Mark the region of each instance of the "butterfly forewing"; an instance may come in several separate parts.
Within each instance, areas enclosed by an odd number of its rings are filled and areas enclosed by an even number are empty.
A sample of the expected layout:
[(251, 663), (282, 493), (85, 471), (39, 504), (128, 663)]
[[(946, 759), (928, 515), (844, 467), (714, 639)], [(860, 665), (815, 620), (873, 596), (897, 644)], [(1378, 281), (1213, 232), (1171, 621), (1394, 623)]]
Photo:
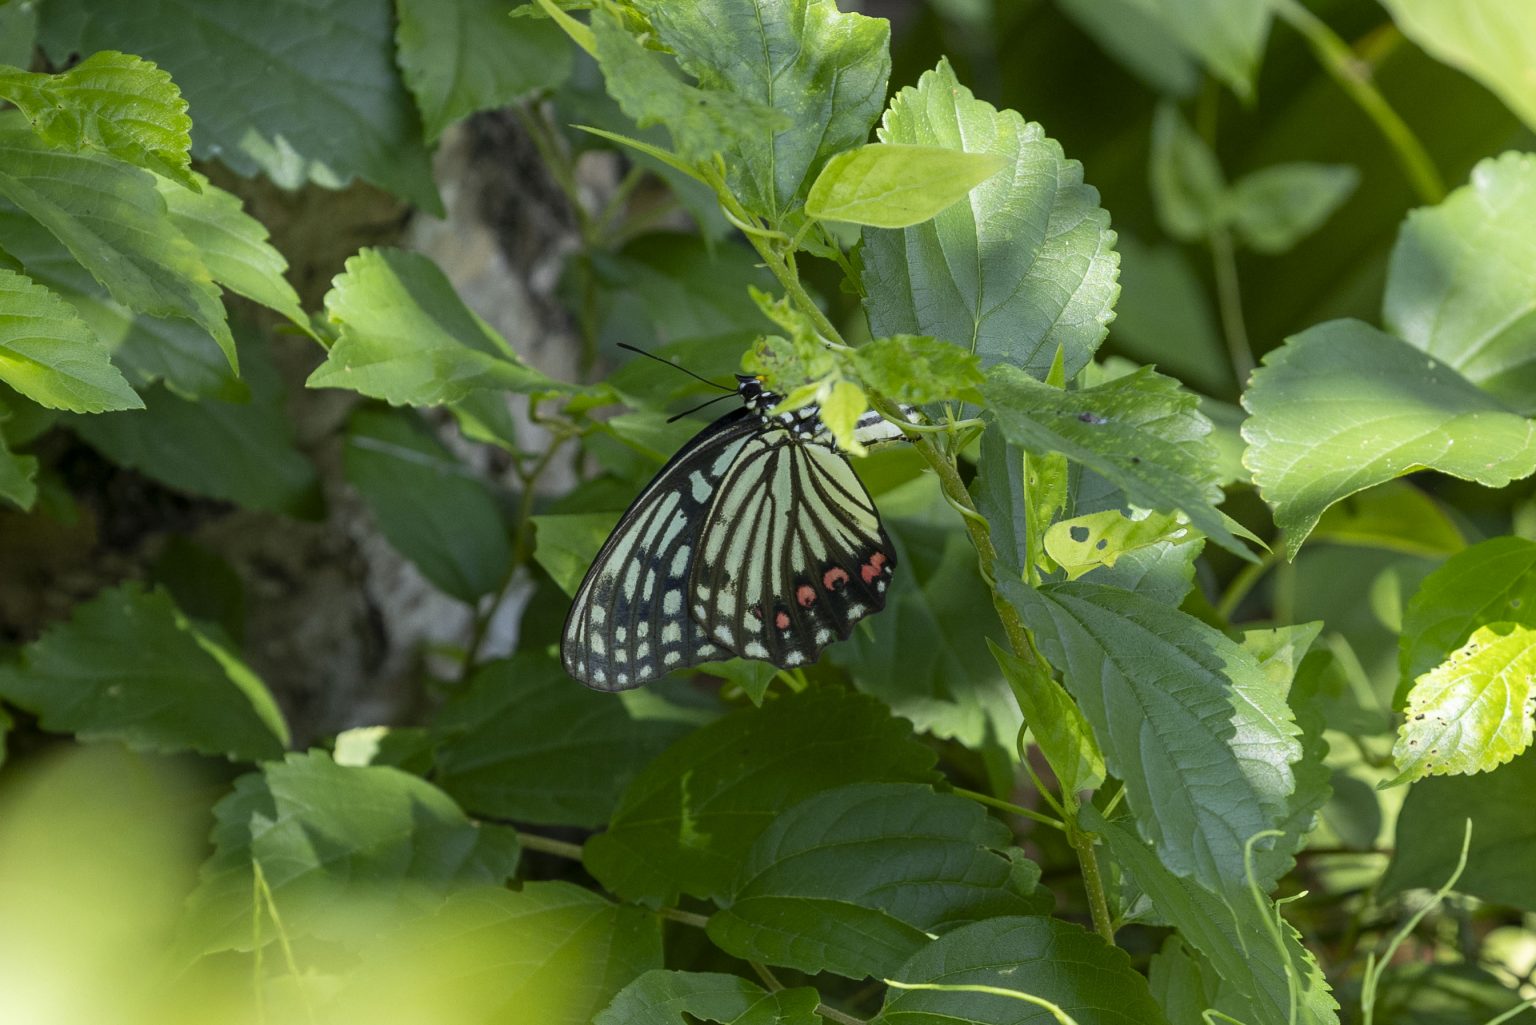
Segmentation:
[(886, 585), (896, 558), (872, 502), (846, 458), (825, 444), (795, 438), (788, 430), (769, 430), (749, 440), (739, 451), (732, 471), (722, 479), (699, 541), (690, 583), (693, 599), (692, 614), (710, 640), (741, 655), (787, 667), (813, 663), (827, 644), (847, 637), (856, 621), (884, 607)]
[(742, 446), (760, 430), (759, 420), (744, 408), (721, 418), (702, 431), (669, 462), (627, 510), (597, 556), (575, 596), (562, 638), (562, 659), (568, 673), (592, 687), (611, 690), (638, 686), (673, 670), (732, 655), (708, 639), (702, 626), (691, 616), (688, 580), (699, 532), (722, 478), (732, 472)]

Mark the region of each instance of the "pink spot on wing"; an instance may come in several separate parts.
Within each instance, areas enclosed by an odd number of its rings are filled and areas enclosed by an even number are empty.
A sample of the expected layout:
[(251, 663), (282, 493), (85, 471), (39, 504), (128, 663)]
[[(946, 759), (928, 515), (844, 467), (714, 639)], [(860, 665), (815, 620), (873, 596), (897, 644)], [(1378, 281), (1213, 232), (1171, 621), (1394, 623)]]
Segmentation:
[(849, 577), (848, 573), (842, 568), (834, 566), (826, 570), (823, 576), (823, 586), (830, 591), (837, 591), (847, 584)]
[(881, 575), (888, 560), (884, 553), (877, 551), (871, 555), (868, 561), (861, 566), (860, 570), (863, 581), (867, 584), (871, 583)]
[(797, 588), (796, 595), (797, 602), (804, 608), (809, 608), (816, 600), (816, 592), (810, 585), (802, 584)]
[(790, 626), (791, 622), (790, 618), (787, 612), (781, 610), (776, 613), (775, 620), (775, 624), (779, 630), (788, 630)]

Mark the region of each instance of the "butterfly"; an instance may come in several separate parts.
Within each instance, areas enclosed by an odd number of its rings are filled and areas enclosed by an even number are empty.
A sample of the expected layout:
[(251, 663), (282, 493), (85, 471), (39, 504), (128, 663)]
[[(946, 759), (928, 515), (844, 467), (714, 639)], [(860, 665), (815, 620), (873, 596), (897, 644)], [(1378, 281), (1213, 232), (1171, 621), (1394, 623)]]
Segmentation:
[[(782, 399), (757, 376), (737, 375), (737, 392), (744, 405), (707, 426), (679, 450), (629, 506), (602, 547), (576, 593), (563, 630), (561, 653), (566, 672), (589, 687), (606, 691), (637, 687), (686, 666), (738, 656), (788, 668), (813, 663), (833, 639), (845, 639), (859, 620), (882, 609), (897, 556), (872, 501), (813, 404), (779, 414), (770, 412)], [(900, 427), (869, 410), (855, 424), (854, 436), (863, 446), (904, 439)]]

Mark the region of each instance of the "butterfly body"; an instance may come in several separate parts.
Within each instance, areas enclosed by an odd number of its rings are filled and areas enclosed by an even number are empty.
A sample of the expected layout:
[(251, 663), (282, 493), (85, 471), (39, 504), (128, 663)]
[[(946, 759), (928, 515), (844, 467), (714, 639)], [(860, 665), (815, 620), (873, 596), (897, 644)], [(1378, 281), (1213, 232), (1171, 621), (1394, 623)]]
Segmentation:
[[(873, 504), (813, 405), (780, 414), (770, 412), (781, 400), (756, 377), (737, 375), (742, 407), (708, 425), (679, 451), (631, 504), (598, 554), (576, 594), (562, 637), (562, 660), (569, 675), (596, 689), (613, 690), (638, 686), (685, 666), (737, 656), (767, 661), (784, 668), (813, 663), (827, 644), (847, 637), (858, 620), (881, 609), (896, 556)], [(865, 445), (902, 438), (899, 428), (870, 411), (855, 426), (855, 437)]]

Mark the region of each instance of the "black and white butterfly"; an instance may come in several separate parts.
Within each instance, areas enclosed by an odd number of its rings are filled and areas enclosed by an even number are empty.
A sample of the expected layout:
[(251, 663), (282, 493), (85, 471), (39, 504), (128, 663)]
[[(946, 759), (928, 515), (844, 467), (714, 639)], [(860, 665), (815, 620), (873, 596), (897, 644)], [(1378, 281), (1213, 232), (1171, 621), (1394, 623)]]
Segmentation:
[[(585, 575), (565, 624), (560, 652), (567, 673), (591, 687), (608, 691), (636, 687), (687, 666), (738, 656), (789, 668), (813, 663), (832, 640), (845, 639), (859, 620), (883, 609), (896, 555), (873, 503), (813, 405), (777, 415), (770, 412), (782, 399), (754, 376), (737, 375), (737, 392), (745, 406), (712, 422), (676, 453), (627, 509)], [(865, 446), (904, 438), (899, 427), (870, 410), (855, 425), (855, 439)]]

